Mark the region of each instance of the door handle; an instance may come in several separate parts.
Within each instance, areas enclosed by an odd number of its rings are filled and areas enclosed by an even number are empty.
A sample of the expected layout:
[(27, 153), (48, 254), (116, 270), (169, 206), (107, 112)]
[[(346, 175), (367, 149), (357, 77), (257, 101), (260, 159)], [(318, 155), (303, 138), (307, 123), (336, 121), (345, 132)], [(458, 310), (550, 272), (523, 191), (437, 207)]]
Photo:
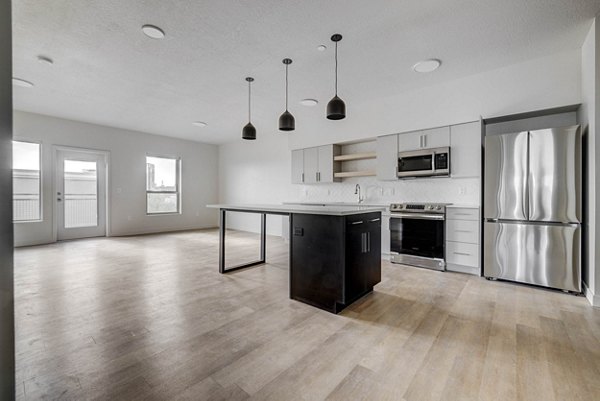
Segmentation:
[(62, 199), (61, 198), (57, 198), (57, 201), (62, 201)]

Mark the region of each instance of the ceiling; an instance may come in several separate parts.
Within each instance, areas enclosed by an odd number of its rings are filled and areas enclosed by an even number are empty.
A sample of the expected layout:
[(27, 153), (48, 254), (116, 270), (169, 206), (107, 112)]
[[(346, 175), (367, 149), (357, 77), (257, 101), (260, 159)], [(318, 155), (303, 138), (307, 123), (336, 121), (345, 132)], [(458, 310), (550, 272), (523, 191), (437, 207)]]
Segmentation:
[[(333, 95), (333, 46), (329, 39), (333, 33), (342, 33), (343, 39), (339, 45), (339, 94), (347, 102), (367, 101), (493, 69), (525, 60), (580, 47), (594, 17), (600, 10), (599, 0), (431, 0), (409, 1), (387, 0), (238, 0), (202, 1), (128, 0), (68, 1), (13, 0), (14, 76), (35, 83), (33, 88), (14, 87), (14, 109), (122, 128), (216, 144), (240, 140), (241, 129), (247, 121), (247, 76), (253, 76), (253, 123), (259, 129), (276, 131), (277, 117), (284, 109), (284, 67), (281, 60), (290, 56), (290, 112), (303, 108), (298, 102), (305, 97), (318, 99), (320, 104), (312, 109), (309, 118), (325, 118), (325, 105)], [(442, 59), (442, 67), (431, 74), (417, 74), (410, 69), (418, 61), (433, 57)], [(167, 33), (163, 40), (149, 39), (140, 31), (143, 24), (155, 24)], [(36, 60), (39, 55), (51, 57), (55, 63), (49, 66)], [(209, 126), (202, 128), (191, 125), (195, 121), (205, 121)], [(328, 46), (322, 53), (316, 49), (321, 43)]]

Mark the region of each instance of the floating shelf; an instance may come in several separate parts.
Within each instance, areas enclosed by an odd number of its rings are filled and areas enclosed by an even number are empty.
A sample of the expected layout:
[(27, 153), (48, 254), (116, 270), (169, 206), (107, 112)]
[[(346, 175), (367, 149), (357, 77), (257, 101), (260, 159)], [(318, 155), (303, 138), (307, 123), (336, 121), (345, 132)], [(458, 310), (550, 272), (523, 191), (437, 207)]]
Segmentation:
[(340, 155), (334, 157), (334, 161), (349, 161), (354, 160), (375, 159), (376, 157), (376, 152), (363, 152), (361, 153), (356, 153), (352, 154)]
[(373, 170), (367, 170), (365, 171), (341, 172), (338, 172), (334, 173), (334, 177), (337, 178), (361, 177), (370, 176), (375, 176), (376, 172)]

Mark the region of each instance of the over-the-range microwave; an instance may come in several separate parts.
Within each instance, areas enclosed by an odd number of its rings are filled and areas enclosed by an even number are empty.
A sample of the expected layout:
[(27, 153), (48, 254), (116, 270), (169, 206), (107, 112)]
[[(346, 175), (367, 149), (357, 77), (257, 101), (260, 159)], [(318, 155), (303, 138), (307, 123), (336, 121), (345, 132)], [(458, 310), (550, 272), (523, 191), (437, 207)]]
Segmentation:
[(398, 155), (398, 166), (397, 177), (402, 178), (433, 177), (446, 177), (450, 175), (450, 147), (442, 147), (438, 148), (424, 149), (419, 150), (400, 152)]

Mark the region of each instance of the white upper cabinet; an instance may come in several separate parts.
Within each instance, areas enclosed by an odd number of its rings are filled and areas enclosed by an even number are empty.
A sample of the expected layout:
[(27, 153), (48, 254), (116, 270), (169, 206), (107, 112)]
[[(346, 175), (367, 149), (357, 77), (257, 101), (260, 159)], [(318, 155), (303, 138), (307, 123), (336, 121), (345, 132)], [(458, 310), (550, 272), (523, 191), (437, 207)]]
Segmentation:
[(325, 145), (318, 147), (318, 161), (317, 182), (322, 183), (331, 183), (335, 181), (334, 174), (334, 167), (335, 145)]
[(442, 127), (420, 131), (416, 131), (400, 134), (398, 140), (399, 144), (398, 148), (400, 152), (431, 148), (446, 147), (450, 146), (450, 126)]
[(301, 184), (330, 183), (340, 180), (334, 177), (335, 167), (334, 157), (339, 151), (339, 147), (332, 145), (325, 145), (323, 146), (296, 150), (292, 151), (292, 173), (291, 182), (294, 184)]
[(469, 177), (480, 177), (481, 171), (481, 157), (482, 152), (481, 145), (481, 125), (479, 121), (475, 122), (457, 125), (450, 127), (451, 159), (451, 176), (456, 178)]
[(446, 126), (422, 131), (423, 143), (423, 148), (431, 148), (446, 147), (450, 146), (450, 127)]
[(386, 181), (393, 180), (397, 180), (398, 150), (398, 141), (399, 135), (395, 134), (396, 135), (390, 135), (377, 137), (376, 144), (376, 165), (377, 179)]
[(403, 133), (398, 135), (398, 150), (399, 152), (415, 150), (422, 148), (422, 131), (416, 131), (412, 132)]
[(304, 149), (304, 183), (308, 184), (317, 183), (318, 181), (318, 169), (319, 171), (318, 160), (319, 153), (317, 147), (310, 148)]
[(304, 183), (304, 152), (305, 151), (302, 149), (292, 151), (291, 166), (291, 180), (292, 184), (300, 184)]

